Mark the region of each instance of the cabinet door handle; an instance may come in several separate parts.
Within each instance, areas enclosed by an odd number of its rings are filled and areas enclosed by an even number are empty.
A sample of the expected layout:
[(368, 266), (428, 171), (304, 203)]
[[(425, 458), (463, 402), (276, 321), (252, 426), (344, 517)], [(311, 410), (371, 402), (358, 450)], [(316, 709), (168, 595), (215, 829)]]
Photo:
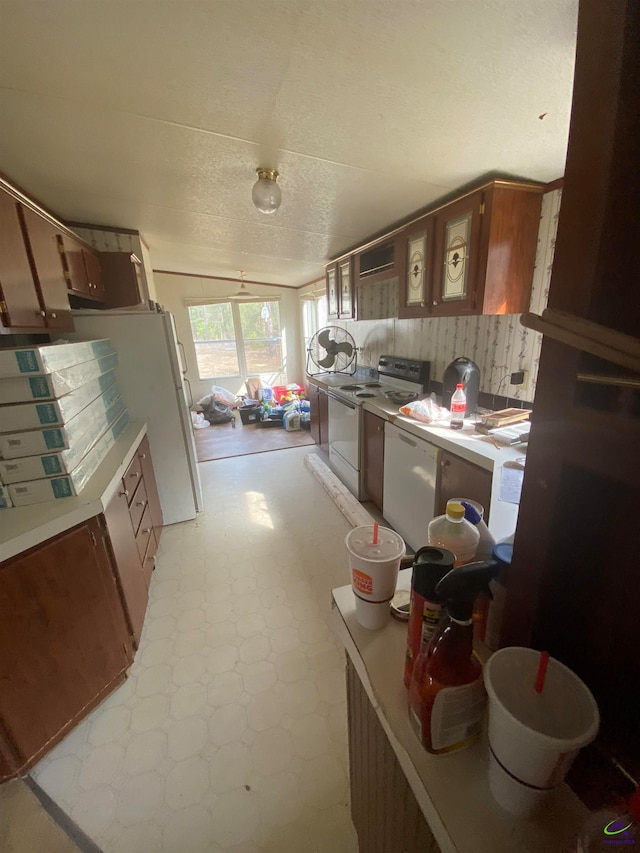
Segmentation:
[(146, 454), (147, 453), (143, 452), (139, 455), (139, 459), (143, 460), (146, 459)]
[(145, 502), (143, 501), (137, 501), (136, 503), (135, 501), (135, 506), (141, 506), (139, 507), (145, 506)]
[(131, 473), (130, 476), (134, 478), (138, 478), (140, 476), (140, 472), (139, 471), (135, 471)]
[(147, 535), (151, 532), (152, 528), (145, 528), (147, 529), (143, 529), (143, 533), (146, 535)]
[(36, 316), (46, 317), (46, 312), (45, 310), (35, 311)]
[(442, 460), (441, 463), (441, 467), (444, 468), (449, 467), (451, 464), (450, 460)]
[(57, 317), (57, 316), (56, 312), (52, 312), (50, 316), (51, 316), (52, 319), (56, 319)]
[(434, 299), (432, 303), (433, 306), (437, 306), (438, 304), (438, 300), (436, 299)]
[(126, 488), (119, 492), (119, 496), (123, 496), (127, 497), (129, 496), (129, 492)]

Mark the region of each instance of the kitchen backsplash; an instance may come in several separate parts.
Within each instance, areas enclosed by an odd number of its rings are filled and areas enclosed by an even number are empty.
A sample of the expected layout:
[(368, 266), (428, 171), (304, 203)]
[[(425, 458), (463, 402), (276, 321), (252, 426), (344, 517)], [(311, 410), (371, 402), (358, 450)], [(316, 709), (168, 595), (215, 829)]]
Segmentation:
[[(363, 365), (376, 366), (379, 356), (386, 353), (431, 361), (431, 379), (441, 383), (446, 366), (457, 356), (467, 356), (477, 363), (481, 373), (481, 391), (527, 401), (534, 399), (542, 336), (522, 326), (519, 321), (521, 314), (509, 315), (411, 319), (394, 319), (347, 321), (334, 321), (352, 334), (359, 349), (359, 362)], [(544, 194), (543, 198), (535, 268), (533, 278), (530, 310), (539, 314), (546, 308), (561, 198), (561, 189)], [(509, 385), (509, 374), (517, 370), (528, 370), (528, 382), (523, 390)]]

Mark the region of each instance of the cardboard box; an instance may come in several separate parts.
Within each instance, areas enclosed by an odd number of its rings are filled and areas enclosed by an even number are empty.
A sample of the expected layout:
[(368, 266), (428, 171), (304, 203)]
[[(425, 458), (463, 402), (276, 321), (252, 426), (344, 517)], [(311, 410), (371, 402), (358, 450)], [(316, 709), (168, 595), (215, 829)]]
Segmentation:
[(45, 374), (64, 369), (83, 362), (109, 355), (113, 350), (113, 344), (108, 338), (74, 343), (63, 343), (6, 349), (0, 349), (0, 377), (11, 377), (29, 375)]
[(73, 471), (62, 476), (9, 485), (9, 493), (14, 506), (25, 506), (78, 495), (84, 489), (104, 458), (125, 429), (130, 420), (126, 411), (85, 456)]
[(101, 438), (111, 425), (127, 410), (123, 398), (119, 397), (105, 413), (105, 422), (97, 428), (93, 425), (68, 448), (59, 452), (22, 457), (8, 460), (0, 460), (0, 477), (3, 483), (8, 484), (33, 480), (68, 473), (74, 470), (83, 458)]
[(44, 426), (52, 426), (61, 425), (69, 421), (117, 381), (113, 370), (105, 374), (57, 400), (39, 403), (22, 403), (0, 406), (0, 433), (14, 432), (40, 428)]
[(115, 351), (103, 357), (84, 362), (69, 368), (44, 375), (4, 378), (0, 379), (0, 404), (6, 404), (39, 400), (46, 400), (59, 398), (79, 388), (83, 385), (114, 369), (117, 365), (118, 361)]
[(5, 434), (0, 434), (0, 458), (9, 459), (45, 454), (72, 447), (75, 442), (80, 441), (87, 431), (102, 433), (108, 424), (109, 409), (120, 397), (119, 386), (115, 383), (63, 426)]
[(7, 487), (0, 485), (0, 509), (4, 509), (12, 507), (13, 504), (9, 495), (9, 492)]

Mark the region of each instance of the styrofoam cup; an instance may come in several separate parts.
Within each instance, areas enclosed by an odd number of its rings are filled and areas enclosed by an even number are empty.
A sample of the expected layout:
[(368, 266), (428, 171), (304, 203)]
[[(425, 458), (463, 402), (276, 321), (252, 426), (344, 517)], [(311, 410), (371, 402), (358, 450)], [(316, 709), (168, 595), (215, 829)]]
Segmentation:
[(561, 783), (579, 750), (595, 738), (600, 723), (597, 705), (589, 689), (575, 673), (554, 658), (550, 658), (542, 693), (534, 691), (540, 653), (530, 648), (509, 647), (496, 652), (484, 667), (484, 680), (489, 699), (489, 717), (488, 730), (491, 759), (489, 769), (489, 785), (495, 799), (509, 812), (522, 815), (532, 812), (549, 791)]
[(390, 616), (390, 606), (388, 601), (380, 603), (373, 603), (363, 600), (356, 595), (355, 600), (356, 617), (360, 625), (371, 630), (375, 630), (384, 627)]
[(406, 550), (404, 541), (394, 530), (379, 526), (377, 544), (373, 545), (373, 525), (353, 528), (345, 537), (352, 586), (356, 600), (356, 616), (363, 627), (373, 629), (383, 627), (389, 617), (389, 602), (394, 595), (401, 560)]

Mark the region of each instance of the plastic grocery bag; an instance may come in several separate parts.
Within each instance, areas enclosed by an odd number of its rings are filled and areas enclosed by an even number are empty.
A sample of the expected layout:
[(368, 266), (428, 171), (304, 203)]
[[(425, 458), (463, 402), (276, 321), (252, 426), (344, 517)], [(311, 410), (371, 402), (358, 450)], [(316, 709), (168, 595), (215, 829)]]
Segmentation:
[(438, 405), (433, 397), (422, 400), (412, 401), (400, 407), (399, 412), (407, 416), (424, 423), (444, 422), (450, 419), (450, 411)]
[(209, 423), (200, 412), (191, 412), (191, 416), (193, 427), (197, 429), (209, 428)]

